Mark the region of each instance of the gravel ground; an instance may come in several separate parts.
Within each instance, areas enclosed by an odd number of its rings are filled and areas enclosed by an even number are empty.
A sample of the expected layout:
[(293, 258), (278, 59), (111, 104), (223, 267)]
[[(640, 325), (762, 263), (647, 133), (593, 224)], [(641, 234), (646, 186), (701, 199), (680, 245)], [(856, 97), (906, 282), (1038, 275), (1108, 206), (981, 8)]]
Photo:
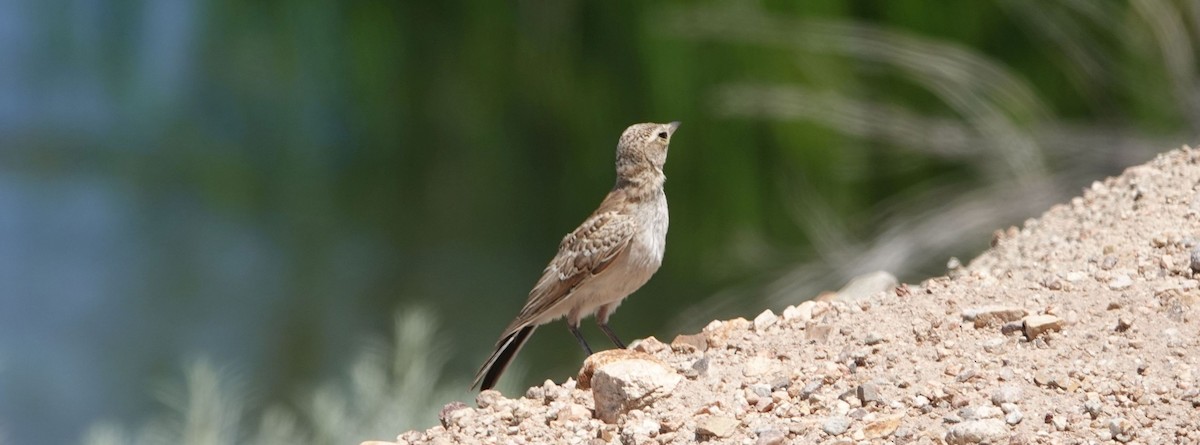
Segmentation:
[(1200, 443), (1200, 380), (1197, 314), (1191, 312), (1200, 296), (1193, 269), (1200, 269), (1200, 151), (1184, 147), (1090, 187), (1080, 196), (1016, 227), (995, 232), (993, 247), (963, 267), (952, 259), (948, 275), (861, 296), (831, 294), (826, 301), (800, 303), (777, 315), (768, 311), (748, 320), (715, 321), (698, 334), (680, 336), (669, 343), (647, 338), (626, 351), (608, 351), (589, 357), (579, 378), (530, 388), (522, 398), (509, 399), (492, 390), (479, 394), (476, 408), (451, 403), (442, 410), (442, 425), (423, 431), (406, 431), (395, 440), (400, 444), (681, 443), (941, 443), (1062, 444), (1115, 442), (1132, 443)]

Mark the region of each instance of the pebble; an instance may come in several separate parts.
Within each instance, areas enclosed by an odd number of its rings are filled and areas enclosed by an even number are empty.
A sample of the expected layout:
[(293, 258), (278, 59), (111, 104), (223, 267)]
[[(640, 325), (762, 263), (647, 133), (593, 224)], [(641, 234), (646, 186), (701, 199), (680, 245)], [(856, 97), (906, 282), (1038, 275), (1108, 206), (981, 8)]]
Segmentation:
[(1200, 273), (1200, 244), (1198, 244), (1190, 251), (1190, 262), (1189, 267), (1193, 273)]
[(805, 328), (805, 338), (808, 340), (812, 340), (821, 343), (825, 343), (832, 332), (832, 326), (827, 324), (819, 325), (813, 325), (811, 324)]
[(998, 419), (987, 419), (985, 420), (976, 420), (963, 422), (950, 427), (945, 437), (946, 443), (951, 445), (966, 444), (999, 443), (1003, 440), (1008, 438), (1009, 434), (1007, 425), (1002, 421)]
[(842, 416), (834, 416), (826, 419), (822, 426), (822, 430), (828, 434), (835, 436), (845, 433), (848, 429), (852, 420), (848, 417)]
[(640, 352), (652, 354), (666, 350), (668, 346), (664, 344), (656, 338), (651, 336), (644, 339), (636, 341), (630, 348), (631, 349)]
[(1002, 409), (1006, 414), (1004, 418), (1006, 423), (1010, 425), (1018, 425), (1023, 419), (1023, 412), (1014, 404), (1003, 404)]
[(1061, 416), (1055, 416), (1050, 422), (1056, 431), (1065, 431), (1068, 425), (1067, 420)]
[(772, 428), (758, 432), (758, 437), (755, 445), (782, 445), (785, 443), (786, 433), (778, 429)]
[(569, 403), (557, 411), (556, 416), (556, 420), (567, 422), (583, 420), (591, 418), (592, 414), (590, 410), (583, 406), (575, 403)]
[(872, 332), (868, 334), (864, 340), (864, 345), (872, 346), (881, 343), (886, 339), (884, 337)]
[(685, 374), (689, 377), (694, 377), (703, 376), (707, 374), (709, 367), (710, 359), (707, 357), (702, 357), (691, 364), (691, 366), (685, 370)]
[(817, 379), (812, 381), (811, 381), (803, 387), (800, 391), (798, 395), (800, 399), (808, 399), (825, 385), (822, 379)]
[(856, 391), (856, 395), (864, 407), (871, 402), (882, 403), (883, 401), (877, 385), (873, 383), (865, 383), (859, 386)]
[(959, 416), (966, 420), (977, 420), (994, 418), (998, 418), (1002, 417), (1003, 413), (999, 407), (984, 405), (982, 406), (972, 406), (960, 409), (958, 412)]
[(1034, 315), (1023, 318), (1023, 326), (1026, 337), (1030, 341), (1048, 332), (1058, 331), (1062, 329), (1063, 325), (1062, 320), (1057, 317), (1050, 315)]
[(626, 421), (622, 427), (621, 434), (623, 441), (632, 443), (643, 442), (644, 438), (648, 438), (657, 435), (661, 428), (661, 424), (653, 419), (643, 417), (643, 418)]
[(1070, 282), (1078, 282), (1083, 280), (1087, 277), (1086, 273), (1079, 271), (1073, 271), (1067, 273), (1064, 278)]
[(678, 335), (672, 340), (671, 345), (672, 349), (678, 351), (686, 351), (690, 350), (702, 352), (706, 351), (708, 348), (707, 336), (704, 332), (699, 334), (687, 335)]
[(812, 301), (806, 301), (797, 306), (790, 306), (784, 310), (782, 315), (785, 321), (793, 321), (806, 322), (812, 320), (813, 316), (813, 310), (816, 305), (816, 303)]
[(993, 392), (990, 399), (992, 403), (999, 406), (1005, 404), (1018, 402), (1022, 397), (1022, 391), (1020, 387), (1015, 385), (1007, 384), (1001, 386), (995, 390)]
[(961, 313), (964, 320), (974, 322), (974, 327), (978, 329), (989, 326), (1000, 325), (1004, 323), (1018, 320), (1029, 314), (1024, 308), (994, 305), (987, 306), (966, 309)]
[(1108, 423), (1109, 432), (1114, 440), (1124, 443), (1130, 442), (1135, 436), (1134, 424), (1123, 418), (1112, 418)]
[(734, 432), (739, 424), (738, 420), (725, 416), (710, 416), (698, 422), (696, 432), (701, 435), (717, 437), (722, 438), (731, 436)]
[(1117, 274), (1108, 281), (1108, 287), (1112, 290), (1120, 290), (1125, 289), (1129, 287), (1133, 284), (1133, 280), (1127, 275), (1123, 274)]
[(1124, 332), (1128, 330), (1128, 329), (1132, 327), (1132, 321), (1125, 317), (1120, 317), (1115, 328), (1115, 332)]
[(776, 324), (779, 318), (774, 312), (769, 309), (767, 309), (754, 318), (753, 322), (754, 330), (757, 332), (761, 332)]
[(445, 404), (439, 413), (439, 423), (445, 428), (451, 428), (452, 420), (456, 422), (465, 416), (462, 415), (455, 415), (456, 412), (469, 408), (466, 404), (458, 401)]

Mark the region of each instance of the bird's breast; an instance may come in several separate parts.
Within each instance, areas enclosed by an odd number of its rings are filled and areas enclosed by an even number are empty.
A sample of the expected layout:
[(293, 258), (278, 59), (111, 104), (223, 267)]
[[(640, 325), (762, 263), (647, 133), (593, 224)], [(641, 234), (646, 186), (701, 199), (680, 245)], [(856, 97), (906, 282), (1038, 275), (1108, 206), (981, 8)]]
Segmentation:
[(669, 222), (668, 209), (665, 194), (659, 193), (657, 197), (644, 203), (637, 211), (638, 226), (645, 229), (640, 230), (636, 240), (633, 259), (635, 263), (639, 263), (653, 270), (657, 270), (662, 261), (665, 251), (665, 243)]

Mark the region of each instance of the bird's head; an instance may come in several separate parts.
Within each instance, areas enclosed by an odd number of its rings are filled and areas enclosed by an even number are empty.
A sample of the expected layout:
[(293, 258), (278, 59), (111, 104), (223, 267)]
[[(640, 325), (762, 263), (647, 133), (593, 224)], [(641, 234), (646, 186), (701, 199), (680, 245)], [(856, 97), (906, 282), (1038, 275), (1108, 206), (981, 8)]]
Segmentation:
[(647, 170), (662, 175), (662, 168), (666, 160), (670, 141), (673, 134), (681, 123), (677, 121), (665, 124), (657, 123), (640, 123), (629, 126), (622, 134), (618, 144), (616, 160), (617, 172), (619, 176), (626, 178), (641, 174)]

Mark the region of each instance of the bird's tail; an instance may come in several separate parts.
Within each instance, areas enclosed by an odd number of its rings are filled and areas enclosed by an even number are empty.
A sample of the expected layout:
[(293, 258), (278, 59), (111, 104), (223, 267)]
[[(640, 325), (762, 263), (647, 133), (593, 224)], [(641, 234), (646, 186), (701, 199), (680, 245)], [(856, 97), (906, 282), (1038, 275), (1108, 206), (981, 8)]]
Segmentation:
[(526, 326), (504, 337), (498, 342), (494, 351), (477, 373), (471, 386), (472, 389), (477, 387), (481, 390), (491, 389), (496, 383), (500, 376), (534, 331), (537, 326)]

